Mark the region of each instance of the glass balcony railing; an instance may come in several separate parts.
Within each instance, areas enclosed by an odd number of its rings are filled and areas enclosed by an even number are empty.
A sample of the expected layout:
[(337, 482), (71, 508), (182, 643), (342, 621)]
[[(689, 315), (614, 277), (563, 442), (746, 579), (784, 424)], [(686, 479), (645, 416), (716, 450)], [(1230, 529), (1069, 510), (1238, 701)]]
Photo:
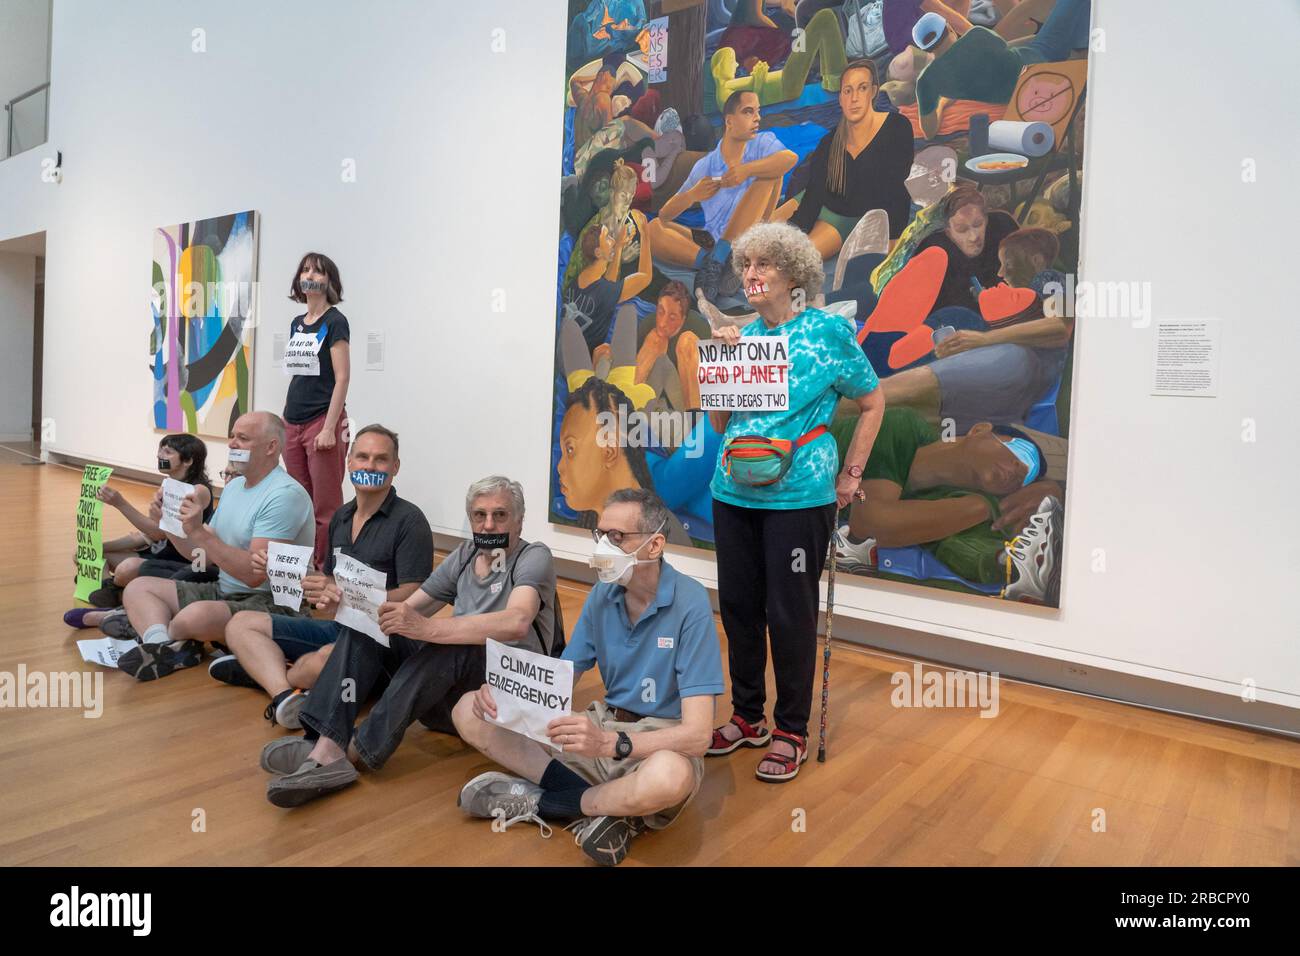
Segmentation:
[(12, 99), (5, 104), (5, 125), (4, 152), (0, 159), (7, 158), (46, 143), (48, 132), (49, 85), (48, 81)]

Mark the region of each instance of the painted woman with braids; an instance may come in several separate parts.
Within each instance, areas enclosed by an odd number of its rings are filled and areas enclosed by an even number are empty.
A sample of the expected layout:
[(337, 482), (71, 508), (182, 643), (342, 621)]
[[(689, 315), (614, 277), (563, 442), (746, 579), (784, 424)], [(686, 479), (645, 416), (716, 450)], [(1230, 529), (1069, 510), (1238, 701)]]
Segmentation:
[[(594, 527), (596, 517), (610, 493), (623, 487), (657, 490), (647, 463), (644, 441), (628, 441), (627, 426), (638, 418), (637, 406), (653, 395), (652, 387), (635, 383), (636, 323), (635, 309), (625, 304), (617, 317), (610, 343), (590, 353), (575, 322), (567, 317), (560, 323), (560, 355), (570, 392), (559, 435), (559, 455), (556, 467), (560, 491), (569, 507), (581, 514), (583, 527)], [(664, 530), (670, 543), (691, 545), (691, 538), (675, 515)]]
[(904, 184), (910, 175), (915, 150), (911, 125), (901, 114), (876, 110), (874, 103), (879, 93), (878, 71), (872, 60), (860, 59), (849, 62), (841, 76), (839, 98), (842, 116), (835, 129), (822, 140), (810, 158), (810, 176), (806, 190), (776, 211), (775, 221), (785, 218), (808, 234), (824, 260), (834, 257), (857, 222), (871, 209), (884, 209), (889, 218), (889, 239), (897, 239), (910, 220), (911, 198)]

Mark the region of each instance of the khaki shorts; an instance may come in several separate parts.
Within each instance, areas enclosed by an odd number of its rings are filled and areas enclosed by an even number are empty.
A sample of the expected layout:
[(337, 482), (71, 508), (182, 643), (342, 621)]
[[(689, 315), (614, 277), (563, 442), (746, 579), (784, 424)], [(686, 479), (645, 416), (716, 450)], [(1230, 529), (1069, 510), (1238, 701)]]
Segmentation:
[[(636, 771), (642, 761), (632, 758), (620, 761), (604, 757), (595, 758), (561, 751), (556, 757), (561, 763), (594, 785), (617, 779)], [(601, 730), (623, 731), (629, 733), (647, 732), (676, 726), (681, 722), (674, 719), (647, 717), (633, 723), (616, 721), (604, 701), (596, 700), (588, 705), (586, 712), (587, 718)], [(700, 757), (688, 757), (692, 766), (695, 782), (691, 793), (678, 805), (643, 817), (646, 826), (656, 830), (663, 829), (672, 823), (698, 792), (704, 775), (704, 760)]]
[(203, 601), (218, 601), (226, 604), (232, 615), (241, 611), (257, 611), (281, 615), (300, 616), (302, 612), (275, 604), (272, 595), (269, 591), (261, 591), (227, 594), (222, 594), (219, 588), (219, 582), (175, 581), (178, 609), (182, 609), (190, 604)]

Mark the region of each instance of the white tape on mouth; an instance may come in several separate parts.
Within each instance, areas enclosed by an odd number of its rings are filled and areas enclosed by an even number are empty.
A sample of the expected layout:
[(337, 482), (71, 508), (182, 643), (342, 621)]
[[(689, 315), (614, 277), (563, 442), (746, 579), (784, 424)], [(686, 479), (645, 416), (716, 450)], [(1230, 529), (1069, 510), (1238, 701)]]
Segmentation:
[(251, 457), (251, 452), (247, 449), (228, 448), (228, 462), (233, 463), (247, 463)]
[(764, 294), (769, 290), (764, 282), (759, 282), (750, 286), (746, 291), (749, 296), (760, 294)]

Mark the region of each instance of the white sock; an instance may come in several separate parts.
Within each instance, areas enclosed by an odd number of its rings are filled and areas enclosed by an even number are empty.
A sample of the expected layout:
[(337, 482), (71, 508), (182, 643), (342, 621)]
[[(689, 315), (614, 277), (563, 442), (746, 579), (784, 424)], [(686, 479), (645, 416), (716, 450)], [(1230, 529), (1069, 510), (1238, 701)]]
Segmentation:
[(170, 643), (171, 639), (168, 633), (167, 626), (162, 624), (157, 624), (149, 626), (142, 636), (142, 642), (146, 644), (161, 644)]

